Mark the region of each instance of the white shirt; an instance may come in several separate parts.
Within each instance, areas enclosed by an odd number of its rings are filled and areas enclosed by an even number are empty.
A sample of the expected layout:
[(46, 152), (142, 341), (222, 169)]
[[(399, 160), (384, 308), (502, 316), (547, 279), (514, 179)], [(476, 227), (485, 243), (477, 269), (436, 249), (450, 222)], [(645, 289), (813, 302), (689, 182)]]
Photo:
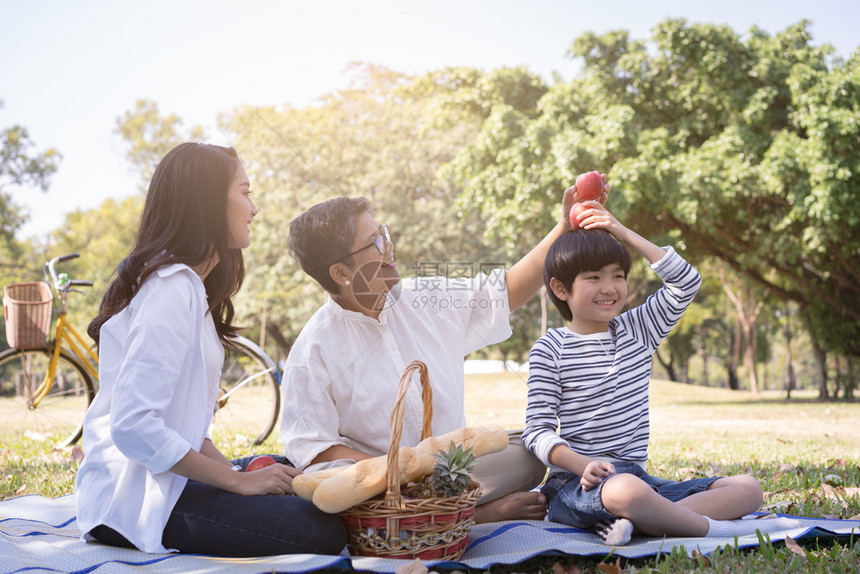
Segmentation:
[(167, 552), (161, 543), (163, 529), (188, 479), (168, 471), (192, 449), (200, 451), (213, 413), (224, 352), (208, 309), (206, 294), (202, 281), (188, 266), (178, 264), (160, 268), (148, 278), (127, 307), (106, 322), (100, 330), (99, 367), (100, 388), (84, 419), (83, 447), (85, 458), (77, 473), (75, 489), (78, 525), (87, 541), (89, 529), (101, 524), (114, 529), (144, 552)]
[[(463, 358), (471, 352), (510, 337), (509, 309), (504, 270), (499, 269), (488, 275), (481, 274), (474, 278), (454, 279), (423, 277), (406, 280), (388, 295), (387, 305), (376, 320), (359, 313), (346, 310), (330, 299), (313, 315), (300, 334), (288, 357), (283, 378), (283, 407), (281, 431), (286, 456), (299, 468), (317, 470), (332, 465), (325, 463), (307, 467), (317, 455), (335, 445), (342, 445), (374, 455), (386, 454), (390, 439), (390, 419), (401, 375), (410, 362), (417, 359), (426, 362), (433, 394), (433, 435), (465, 427)], [(401, 445), (414, 447), (419, 441), (423, 418), (420, 384), (416, 375), (407, 393)]]

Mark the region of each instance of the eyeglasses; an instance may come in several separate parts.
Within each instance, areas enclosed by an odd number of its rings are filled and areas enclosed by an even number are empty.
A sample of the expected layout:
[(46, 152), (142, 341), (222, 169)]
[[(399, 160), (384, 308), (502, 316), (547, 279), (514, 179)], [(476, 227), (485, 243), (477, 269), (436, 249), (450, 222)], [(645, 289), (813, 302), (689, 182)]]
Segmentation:
[(389, 229), (387, 225), (381, 225), (379, 229), (379, 233), (371, 243), (336, 260), (335, 263), (339, 262), (371, 247), (375, 247), (381, 256), (386, 253), (386, 242), (392, 242)]

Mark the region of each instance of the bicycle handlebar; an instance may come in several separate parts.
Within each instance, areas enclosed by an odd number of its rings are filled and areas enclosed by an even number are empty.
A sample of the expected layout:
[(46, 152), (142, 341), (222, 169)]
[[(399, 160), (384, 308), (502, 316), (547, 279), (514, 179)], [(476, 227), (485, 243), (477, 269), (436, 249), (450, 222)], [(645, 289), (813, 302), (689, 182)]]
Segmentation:
[(62, 255), (54, 258), (45, 263), (43, 268), (46, 278), (50, 280), (57, 291), (68, 291), (69, 287), (74, 286), (92, 286), (93, 282), (89, 280), (68, 279), (66, 275), (62, 280), (55, 270), (55, 264), (65, 262), (80, 257), (80, 253), (70, 253), (72, 254)]

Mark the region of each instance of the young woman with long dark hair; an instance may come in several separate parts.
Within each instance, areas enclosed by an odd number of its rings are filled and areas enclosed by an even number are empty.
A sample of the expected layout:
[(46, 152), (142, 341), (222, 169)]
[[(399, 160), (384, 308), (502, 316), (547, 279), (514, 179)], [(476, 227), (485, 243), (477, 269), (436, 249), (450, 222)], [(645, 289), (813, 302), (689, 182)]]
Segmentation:
[(237, 332), (231, 300), (245, 278), (242, 250), (250, 245), (250, 223), (257, 214), (245, 169), (233, 148), (186, 142), (171, 150), (157, 166), (150, 185), (135, 245), (127, 257), (121, 261), (88, 331), (100, 349), (100, 389), (85, 417), (83, 443), (85, 457), (76, 478), (77, 520), (85, 539), (152, 552), (180, 551), (223, 556), (256, 556), (295, 553), (337, 554), (346, 545), (345, 527), (338, 516), (323, 513), (307, 501), (292, 495), (292, 478), (300, 472), (286, 461), (252, 472), (242, 472), (242, 465), (227, 459), (207, 436), (216, 400), (225, 344)]

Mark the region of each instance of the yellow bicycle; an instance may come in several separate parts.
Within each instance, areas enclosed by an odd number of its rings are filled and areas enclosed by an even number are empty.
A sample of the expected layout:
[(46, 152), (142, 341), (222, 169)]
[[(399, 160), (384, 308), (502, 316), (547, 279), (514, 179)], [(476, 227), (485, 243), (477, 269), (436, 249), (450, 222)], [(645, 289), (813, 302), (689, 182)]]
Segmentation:
[[(57, 448), (72, 445), (81, 437), (83, 415), (96, 394), (98, 382), (98, 356), (66, 318), (68, 295), (79, 286), (92, 286), (92, 281), (70, 279), (66, 273), (57, 273), (55, 265), (80, 257), (75, 253), (54, 258), (44, 264), (45, 283), (8, 285), (4, 302), (8, 339), (12, 348), (0, 353), (0, 420), (5, 428), (22, 435), (37, 433), (39, 438), (55, 440)], [(280, 408), (280, 373), (274, 361), (256, 344), (244, 337), (236, 337), (226, 351), (210, 434), (216, 442), (261, 444), (277, 425)], [(52, 290), (60, 300), (53, 339), (48, 339), (51, 314)], [(25, 294), (20, 301), (11, 297), (17, 290)], [(25, 310), (19, 313), (9, 312), (14, 304)], [(41, 316), (36, 307), (46, 312)]]
[[(98, 377), (98, 356), (66, 319), (69, 293), (77, 286), (92, 286), (92, 281), (70, 279), (66, 273), (57, 273), (55, 265), (76, 258), (79, 254), (56, 257), (45, 263), (43, 268), (47, 285), (36, 283), (12, 285), (7, 287), (4, 299), (8, 338), (15, 347), (0, 353), (0, 416), (5, 427), (22, 434), (33, 433), (57, 442), (56, 447), (68, 446), (77, 441), (82, 433), (82, 420), (84, 412), (95, 396)], [(56, 293), (60, 301), (53, 340), (46, 340), (51, 317), (52, 290)]]

